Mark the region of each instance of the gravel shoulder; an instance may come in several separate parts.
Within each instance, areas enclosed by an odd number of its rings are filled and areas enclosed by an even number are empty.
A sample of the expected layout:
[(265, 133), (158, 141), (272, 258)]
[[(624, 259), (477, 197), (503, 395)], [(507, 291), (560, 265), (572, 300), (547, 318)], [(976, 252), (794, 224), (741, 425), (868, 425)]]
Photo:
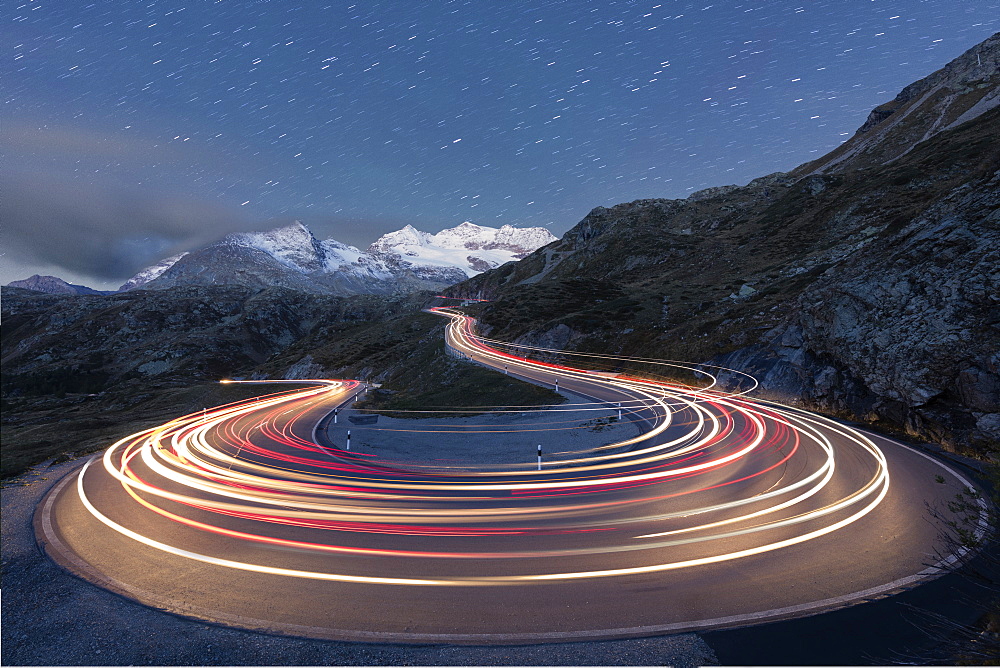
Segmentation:
[(4, 482), (0, 495), (2, 502), (2, 585), (0, 639), (3, 665), (481, 665), (718, 665), (711, 648), (696, 634), (690, 634), (600, 642), (490, 647), (446, 646), (416, 646), (338, 642), (275, 636), (212, 625), (161, 612), (94, 586), (60, 569), (41, 554), (36, 544), (32, 524), (34, 509), (55, 483), (82, 463), (82, 459), (54, 465), (41, 465), (21, 476)]

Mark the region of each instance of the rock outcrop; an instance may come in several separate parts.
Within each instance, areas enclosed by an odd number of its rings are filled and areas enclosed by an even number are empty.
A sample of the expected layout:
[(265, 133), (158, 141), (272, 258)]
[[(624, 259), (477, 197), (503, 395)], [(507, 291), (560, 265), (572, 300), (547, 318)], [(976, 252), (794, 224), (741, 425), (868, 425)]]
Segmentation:
[(786, 322), (763, 335), (761, 345), (744, 348), (719, 358), (720, 364), (758, 374), (766, 391), (785, 399), (794, 398), (853, 418), (889, 422), (917, 435), (954, 447), (1000, 440), (1000, 335), (997, 315), (1000, 311), (1000, 175), (976, 188), (958, 187), (900, 230), (889, 245), (868, 244), (826, 271), (789, 305), (792, 314)]

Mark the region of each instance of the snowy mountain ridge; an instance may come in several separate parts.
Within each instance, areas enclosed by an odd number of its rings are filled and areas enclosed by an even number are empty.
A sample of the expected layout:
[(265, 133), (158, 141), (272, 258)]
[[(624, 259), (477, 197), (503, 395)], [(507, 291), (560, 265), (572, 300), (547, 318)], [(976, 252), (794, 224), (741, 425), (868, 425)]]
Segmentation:
[(287, 226), (257, 233), (238, 233), (230, 235), (223, 239), (223, 243), (239, 246), (245, 246), (258, 249), (270, 255), (283, 264), (302, 273), (321, 271), (325, 265), (325, 257), (321, 244), (303, 224), (296, 222)]
[(179, 254), (174, 255), (144, 269), (131, 278), (125, 283), (119, 287), (118, 291), (124, 292), (146, 283), (160, 276), (182, 258), (188, 254), (186, 251)]
[(120, 290), (169, 288), (174, 286), (234, 283), (259, 287), (278, 286), (323, 293), (342, 294), (374, 293), (381, 294), (445, 287), (510, 261), (519, 259), (558, 239), (543, 228), (517, 228), (506, 224), (498, 229), (466, 222), (433, 235), (410, 226), (384, 235), (364, 251), (330, 238), (320, 242), (302, 222), (296, 222), (267, 231), (232, 234), (205, 248), (169, 258), (143, 270), (124, 284)]
[(464, 222), (458, 226), (443, 230), (433, 235), (416, 229), (409, 225), (400, 230), (384, 235), (369, 247), (368, 252), (391, 267), (402, 267), (425, 272), (433, 268), (460, 270), (465, 274), (459, 281), (511, 261), (523, 258), (538, 248), (558, 239), (544, 228), (516, 228), (507, 224), (500, 229), (476, 225), (470, 222)]

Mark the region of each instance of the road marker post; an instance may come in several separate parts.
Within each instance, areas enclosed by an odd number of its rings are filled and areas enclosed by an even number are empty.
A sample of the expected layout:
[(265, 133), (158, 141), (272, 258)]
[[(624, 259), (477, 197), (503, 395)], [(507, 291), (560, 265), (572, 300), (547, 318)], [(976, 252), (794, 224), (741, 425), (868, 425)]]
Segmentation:
[(350, 430), (347, 430), (346, 439), (346, 450), (350, 451), (350, 442), (351, 434)]
[(336, 424), (338, 423), (338, 417), (339, 409), (334, 409), (333, 416), (333, 423)]
[(559, 382), (557, 378), (555, 381), (555, 391), (558, 392), (559, 390)]
[(537, 448), (537, 462), (538, 470), (541, 471), (542, 467), (542, 447), (540, 443)]
[(621, 402), (618, 402), (617, 407), (618, 405), (618, 418), (619, 422), (622, 418), (622, 415)]

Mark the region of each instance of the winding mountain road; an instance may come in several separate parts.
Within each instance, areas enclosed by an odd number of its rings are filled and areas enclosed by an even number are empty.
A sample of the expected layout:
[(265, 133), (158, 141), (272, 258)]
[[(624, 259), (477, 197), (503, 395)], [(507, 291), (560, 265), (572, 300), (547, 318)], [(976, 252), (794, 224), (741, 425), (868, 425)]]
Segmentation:
[[(352, 640), (500, 644), (649, 635), (740, 625), (810, 614), (892, 594), (939, 574), (939, 528), (927, 521), (927, 505), (941, 507), (971, 483), (937, 460), (897, 443), (849, 428), (815, 414), (714, 389), (708, 371), (691, 371), (705, 380), (696, 387), (583, 369), (638, 361), (633, 359), (582, 356), (570, 367), (550, 362), (555, 351), (519, 349), (475, 336), (473, 320), (453, 309), (433, 309), (450, 320), (446, 343), (455, 355), (589, 399), (571, 406), (605, 420), (631, 419), (642, 427), (640, 435), (559, 460), (527, 456), (523, 464), (459, 468), (438, 463), (394, 461), (345, 449), (348, 444), (331, 442), (317, 426), (334, 407), (348, 405), (363, 388), (357, 381), (297, 381), (290, 390), (186, 416), (122, 440), (56, 485), (36, 514), (36, 534), (45, 551), (59, 564), (95, 583), (155, 607), (224, 624), (288, 634)], [(558, 448), (557, 440), (543, 444), (544, 452)], [(568, 406), (549, 407), (553, 416)]]

